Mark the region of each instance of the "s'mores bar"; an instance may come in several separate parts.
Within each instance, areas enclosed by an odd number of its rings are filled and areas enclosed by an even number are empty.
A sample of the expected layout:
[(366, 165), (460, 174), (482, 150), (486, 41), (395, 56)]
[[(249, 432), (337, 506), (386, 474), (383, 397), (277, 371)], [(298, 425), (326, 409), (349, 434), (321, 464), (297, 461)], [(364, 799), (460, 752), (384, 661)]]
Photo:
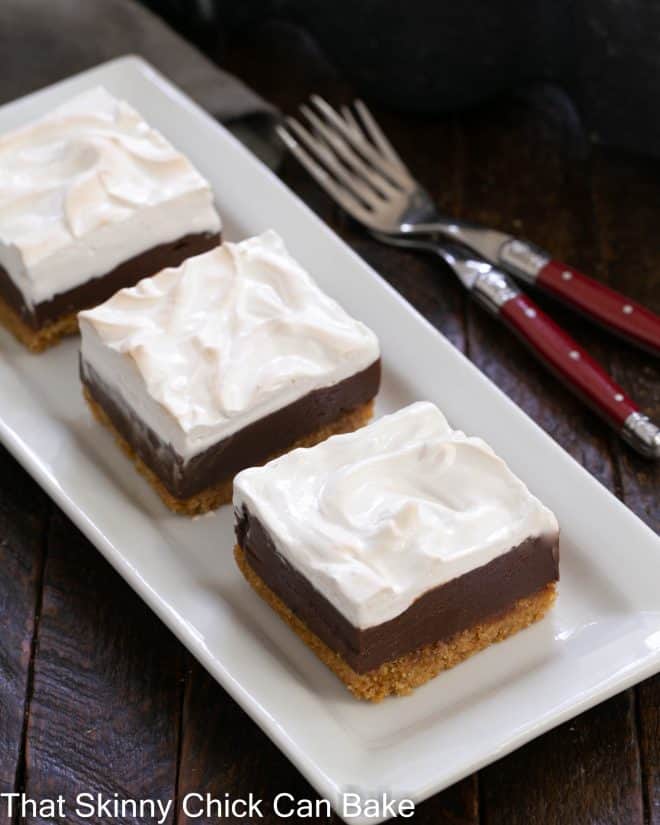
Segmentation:
[(234, 486), (236, 561), (248, 581), (357, 697), (377, 701), (391, 694), (405, 694), (492, 643), (501, 640), (539, 620), (553, 604), (558, 573), (558, 525), (555, 517), (523, 484), (485, 442), (451, 429), (441, 412), (433, 404), (420, 401), (353, 433), (334, 437), (310, 449), (298, 449), (259, 468), (249, 468), (236, 476)]
[(98, 87), (76, 97), (45, 116), (0, 137), (0, 322), (33, 351), (41, 351), (77, 329), (76, 312), (104, 301), (117, 290), (219, 244), (221, 221), (214, 207), (211, 187), (185, 156), (180, 153), (131, 106)]
[(232, 479), (240, 469), (264, 462), (295, 446), (313, 444), (332, 434), (352, 430), (368, 421), (380, 380), (380, 348), (374, 332), (350, 316), (318, 287), (309, 274), (291, 257), (278, 235), (271, 231), (239, 243), (227, 243), (121, 291), (100, 306), (81, 313), (81, 376), (92, 411), (113, 430), (119, 441), (171, 509), (192, 515), (205, 512), (231, 500)]

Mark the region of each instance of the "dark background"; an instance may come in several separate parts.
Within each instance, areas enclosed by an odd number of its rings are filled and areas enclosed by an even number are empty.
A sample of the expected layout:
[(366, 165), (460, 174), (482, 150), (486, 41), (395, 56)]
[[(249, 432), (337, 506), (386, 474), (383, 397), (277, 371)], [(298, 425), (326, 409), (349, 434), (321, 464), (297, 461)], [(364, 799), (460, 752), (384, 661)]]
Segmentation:
[(305, 31), (358, 93), (399, 110), (433, 113), (456, 111), (510, 92), (528, 92), (543, 83), (551, 83), (581, 120), (590, 139), (648, 154), (660, 155), (660, 3), (654, 0), (407, 0), (243, 0), (143, 0), (150, 7), (222, 62), (226, 49), (238, 38), (248, 38), (275, 24), (289, 24)]

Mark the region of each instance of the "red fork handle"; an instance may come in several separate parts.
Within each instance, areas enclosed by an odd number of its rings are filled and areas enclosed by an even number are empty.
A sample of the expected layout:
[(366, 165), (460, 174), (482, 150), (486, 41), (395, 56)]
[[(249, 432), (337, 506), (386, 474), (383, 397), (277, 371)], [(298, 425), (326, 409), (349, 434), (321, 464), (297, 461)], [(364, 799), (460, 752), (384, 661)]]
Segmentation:
[(614, 333), (626, 339), (657, 356), (660, 356), (660, 317), (645, 307), (609, 287), (571, 267), (559, 262), (551, 260), (540, 269), (535, 279), (536, 285), (578, 311), (594, 320)]
[[(654, 459), (660, 458), (660, 428), (641, 412), (635, 403), (595, 360), (529, 298), (521, 292), (511, 278), (503, 271), (471, 256), (464, 247), (453, 246), (448, 250), (443, 247), (442, 255), (470, 290), (474, 297), (509, 327), (544, 365), (559, 377), (571, 390), (609, 423), (627, 441), (640, 453)], [(510, 241), (512, 251), (517, 254), (521, 248), (528, 264), (537, 253), (528, 254), (522, 242)], [(529, 274), (529, 267), (524, 268), (512, 260), (507, 261), (517, 272)], [(479, 274), (474, 277), (475, 268)]]
[[(443, 243), (437, 245), (437, 251), (473, 295), (483, 306), (507, 325), (545, 366), (562, 380), (579, 397), (607, 422), (640, 453), (654, 459), (660, 458), (660, 428), (641, 412), (636, 404), (588, 353), (521, 291), (505, 271), (474, 255), (467, 246)], [(507, 267), (529, 281), (548, 263), (543, 254), (517, 239), (509, 239), (500, 250), (499, 256)]]
[(622, 428), (630, 415), (639, 411), (638, 407), (619, 386), (587, 352), (529, 298), (520, 292), (499, 307), (499, 316), (540, 360), (575, 393), (596, 412), (618, 430)]
[(533, 353), (579, 397), (614, 428), (633, 448), (646, 457), (655, 459), (660, 458), (660, 430), (647, 416), (640, 412), (638, 406), (586, 351), (581, 347), (559, 326), (525, 295), (518, 292), (499, 305), (498, 315), (517, 335)]

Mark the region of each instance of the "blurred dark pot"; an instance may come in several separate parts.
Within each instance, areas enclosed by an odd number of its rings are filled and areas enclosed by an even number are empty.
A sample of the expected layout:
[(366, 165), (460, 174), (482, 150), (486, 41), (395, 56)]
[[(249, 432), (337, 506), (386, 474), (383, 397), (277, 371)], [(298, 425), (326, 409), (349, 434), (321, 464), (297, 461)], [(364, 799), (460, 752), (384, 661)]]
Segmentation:
[(238, 29), (270, 19), (286, 20), (303, 26), (315, 37), (329, 57), (363, 95), (401, 109), (433, 113), (459, 109), (538, 81), (553, 81), (564, 88), (577, 106), (588, 130), (605, 142), (653, 154), (660, 154), (660, 117), (656, 103), (660, 97), (660, 2), (656, 0), (444, 0), (351, 0), (242, 0), (241, 4), (215, 0), (220, 23)]

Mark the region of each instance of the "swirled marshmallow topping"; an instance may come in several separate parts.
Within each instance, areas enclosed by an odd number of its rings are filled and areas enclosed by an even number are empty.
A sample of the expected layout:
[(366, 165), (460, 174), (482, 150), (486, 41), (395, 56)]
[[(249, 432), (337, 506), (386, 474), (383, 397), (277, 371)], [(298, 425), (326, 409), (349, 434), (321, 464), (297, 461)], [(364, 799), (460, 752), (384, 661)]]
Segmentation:
[(356, 628), (373, 627), (399, 616), (422, 594), (493, 560), (530, 538), (558, 534), (557, 518), (524, 485), (484, 441), (451, 429), (442, 413), (430, 402), (418, 402), (352, 433), (335, 436), (312, 448), (295, 450), (261, 467), (244, 470), (234, 480), (234, 508), (239, 515), (244, 507), (263, 524), (280, 555), (301, 574)]
[(253, 422), (288, 405), (317, 389), (331, 386), (372, 365), (379, 357), (379, 343), (371, 330), (348, 315), (335, 301), (323, 293), (307, 272), (291, 257), (277, 233), (271, 231), (238, 243), (227, 243), (120, 291), (102, 305), (79, 314), (83, 371), (87, 365), (166, 443), (171, 444), (179, 455), (187, 459)]
[(149, 126), (135, 109), (99, 87), (78, 96), (38, 120), (0, 136), (0, 262), (31, 307), (96, 277), (105, 275), (120, 264), (152, 248), (190, 234), (219, 232), (220, 223), (209, 184), (183, 155), (157, 131)]

